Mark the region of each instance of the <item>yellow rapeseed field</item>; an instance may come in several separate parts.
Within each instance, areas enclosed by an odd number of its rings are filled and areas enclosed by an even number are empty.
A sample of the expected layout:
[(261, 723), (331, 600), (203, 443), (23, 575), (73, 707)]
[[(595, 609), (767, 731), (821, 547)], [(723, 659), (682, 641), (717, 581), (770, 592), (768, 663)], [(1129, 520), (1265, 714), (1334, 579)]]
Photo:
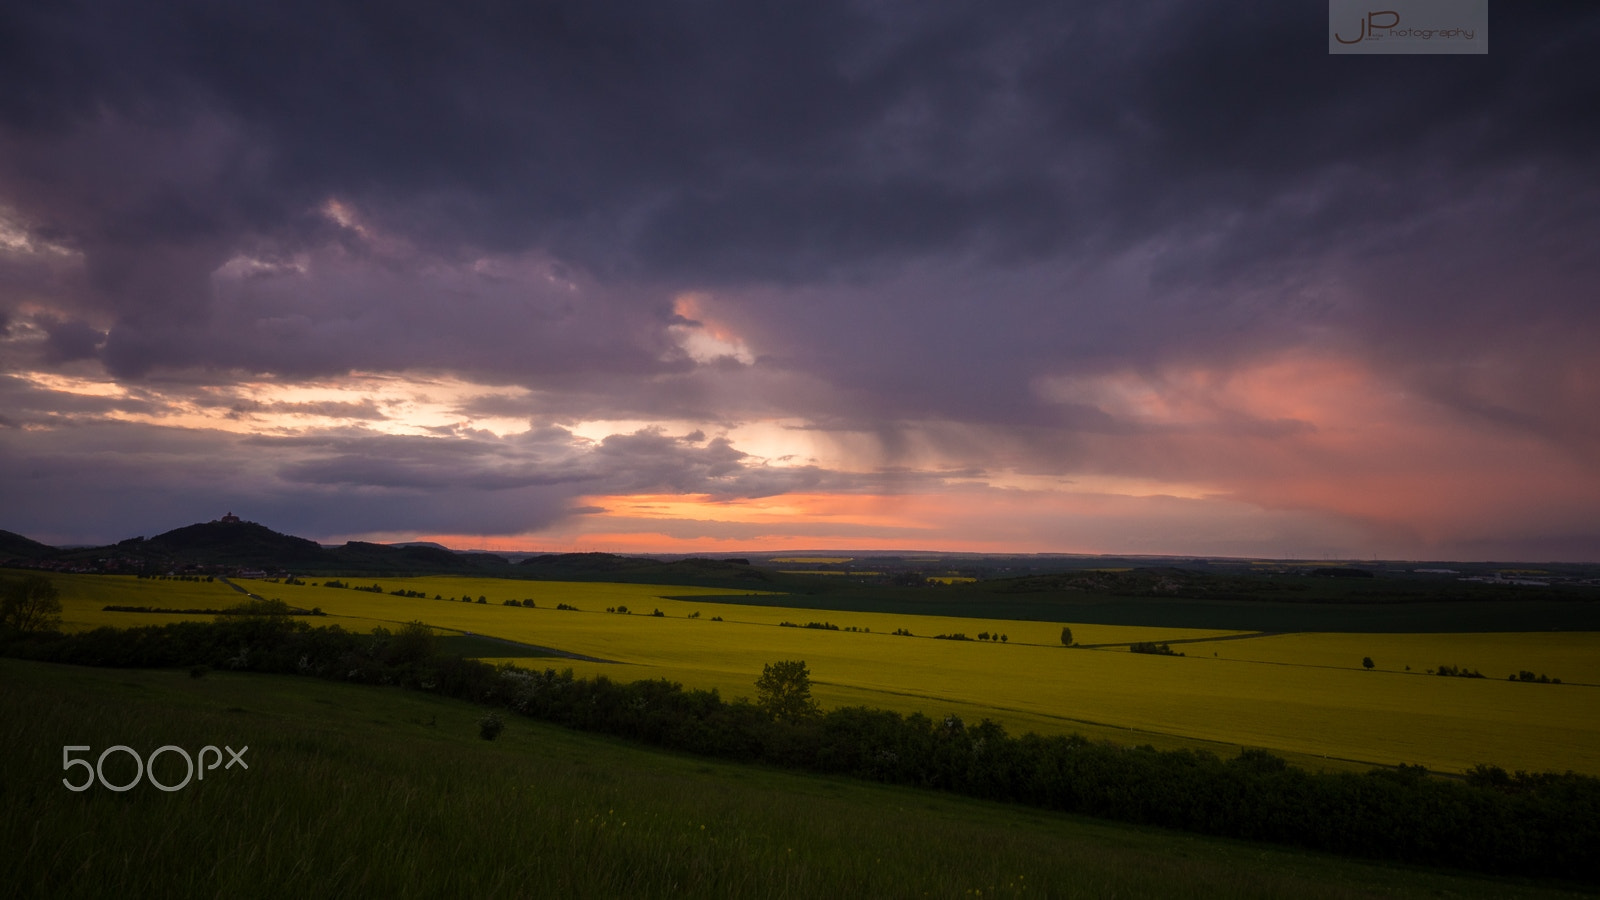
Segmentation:
[[(62, 605), (62, 628), (67, 631), (81, 631), (104, 626), (127, 628), (194, 620), (209, 620), (208, 616), (155, 613), (137, 613), (105, 611), (107, 605), (179, 609), (225, 609), (246, 601), (247, 597), (221, 581), (203, 582), (135, 578), (131, 576), (52, 574), (48, 576), (57, 587)], [(317, 625), (340, 625), (348, 629), (369, 630), (376, 624), (367, 620), (331, 615), (310, 620)], [(248, 590), (264, 597), (290, 600), (280, 585), (260, 582), (239, 582)], [(13, 576), (21, 572), (5, 572)]]
[[(1413, 763), (1441, 771), (1461, 771), (1481, 762), (1532, 770), (1575, 770), (1600, 775), (1600, 686), (1600, 633), (1440, 635), (1300, 634), (1174, 644), (1186, 657), (1133, 654), (1122, 648), (1063, 648), (1058, 623), (827, 611), (737, 604), (744, 592), (701, 588), (434, 577), (376, 580), (384, 589), (421, 591), (429, 600), (333, 588), (239, 581), (252, 592), (332, 614), (314, 621), (362, 630), (420, 619), (441, 630), (484, 634), (609, 660), (603, 663), (556, 659), (513, 659), (515, 665), (564, 668), (623, 680), (661, 678), (746, 697), (765, 662), (805, 659), (824, 707), (851, 704), (1000, 721), (1013, 731), (1080, 732), (1125, 743), (1212, 748), (1227, 756), (1238, 746), (1267, 747), (1304, 764)], [(223, 585), (78, 576), (59, 579), (69, 626), (153, 624), (167, 617), (97, 612), (106, 603), (164, 606), (224, 606), (243, 598)], [(1237, 633), (1068, 623), (1082, 645), (1215, 638)], [(1449, 678), (1415, 673), (1442, 664), (1481, 669), (1490, 679)], [(1546, 685), (1507, 682), (1504, 675), (1525, 668), (1577, 683)], [(933, 634), (1005, 633), (1008, 642), (935, 640)], [(828, 621), (841, 631), (779, 626)], [(534, 599), (536, 608), (504, 606), (504, 599)], [(1376, 670), (1363, 670), (1362, 656), (1373, 656)], [(624, 605), (632, 615), (603, 612)]]
[(1361, 634), (1302, 633), (1173, 647), (1189, 654), (1273, 664), (1363, 668), (1363, 658), (1371, 658), (1378, 672), (1425, 672), (1443, 665), (1478, 671), (1489, 678), (1502, 679), (1525, 670), (1563, 680), (1600, 686), (1600, 641), (1590, 632), (1537, 632), (1533, 633)]

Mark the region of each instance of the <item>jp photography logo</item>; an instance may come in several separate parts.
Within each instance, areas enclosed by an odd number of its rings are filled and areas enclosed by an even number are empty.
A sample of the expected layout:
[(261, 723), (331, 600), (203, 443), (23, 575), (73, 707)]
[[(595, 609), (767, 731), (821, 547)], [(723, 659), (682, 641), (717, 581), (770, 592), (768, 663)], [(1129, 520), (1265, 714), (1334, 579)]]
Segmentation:
[(1329, 0), (1329, 54), (1487, 54), (1488, 28), (1487, 0)]
[[(61, 780), (64, 786), (73, 792), (83, 792), (98, 784), (103, 788), (115, 792), (129, 791), (144, 780), (163, 792), (175, 792), (188, 786), (192, 781), (203, 780), (207, 773), (221, 768), (225, 772), (238, 766), (241, 772), (250, 767), (244, 758), (249, 746), (236, 750), (226, 746), (228, 761), (223, 765), (223, 749), (210, 745), (202, 747), (194, 757), (178, 745), (163, 745), (143, 757), (128, 745), (116, 745), (103, 749), (91, 764), (88, 757), (94, 752), (88, 744), (63, 746), (63, 771), (69, 774)], [(161, 767), (161, 776), (157, 775), (157, 762), (165, 757)], [(180, 771), (183, 775), (181, 780), (175, 778)]]

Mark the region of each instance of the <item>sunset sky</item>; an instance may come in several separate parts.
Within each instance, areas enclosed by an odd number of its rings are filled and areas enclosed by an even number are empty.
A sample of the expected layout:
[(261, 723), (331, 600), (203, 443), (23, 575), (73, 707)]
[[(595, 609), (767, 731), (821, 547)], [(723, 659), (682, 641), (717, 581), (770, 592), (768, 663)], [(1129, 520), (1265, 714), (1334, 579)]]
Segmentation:
[(1494, 3), (1488, 55), (1329, 56), (1321, 2), (486, 3), (469, 12), (430, 3), (64, 3), (0, 9), (0, 527), (57, 545), (109, 542), (233, 514), (315, 540), (435, 540), (461, 548), (695, 553), (810, 548), (1428, 559), (1600, 560), (1600, 7), (1590, 2)]

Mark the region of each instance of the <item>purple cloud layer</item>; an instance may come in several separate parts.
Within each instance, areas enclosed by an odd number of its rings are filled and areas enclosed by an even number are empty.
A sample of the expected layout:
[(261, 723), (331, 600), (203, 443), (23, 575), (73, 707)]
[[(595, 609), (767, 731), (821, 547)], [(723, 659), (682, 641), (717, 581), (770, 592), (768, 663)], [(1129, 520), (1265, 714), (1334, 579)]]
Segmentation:
[[(1497, 10), (1489, 56), (1327, 56), (1320, 8), (1252, 4), (820, 3), (777, 9), (732, 3), (608, 10), (591, 4), (385, 5), (286, 2), (255, 9), (161, 0), (134, 9), (66, 2), (0, 12), (0, 370), (0, 527), (59, 541), (112, 539), (252, 505), (255, 519), (315, 536), (390, 532), (529, 535), (568, 521), (589, 497), (642, 493), (757, 498), (790, 492), (936, 492), (1013, 475), (1160, 479), (1325, 523), (1328, 543), (1355, 552), (1600, 556), (1600, 261), (1598, 13), (1584, 3)], [(254, 389), (388, 374), (484, 386), (452, 408), (462, 424), (400, 429), (405, 413), (370, 396), (293, 396)], [(1508, 498), (1416, 520), (1380, 501), (1381, 484), (1456, 453), (1463, 441), (1488, 448), (1418, 494), (1419, 506), (1444, 511), (1488, 476), (1550, 513), (1543, 525)], [(818, 437), (832, 457), (780, 460), (737, 431), (751, 422)], [(1349, 509), (1302, 485), (1356, 472), (1373, 502)], [(1259, 385), (1289, 359), (1320, 375)], [(485, 418), (524, 421), (525, 433), (483, 432)], [(576, 437), (574, 427), (618, 421), (611, 436)], [(1177, 544), (1188, 523), (1154, 517)], [(258, 431), (205, 424), (229, 413)], [(1376, 451), (1339, 436), (1365, 427)], [(1345, 390), (1339, 402), (1290, 394)], [(1265, 523), (1259, 553), (1281, 544)]]

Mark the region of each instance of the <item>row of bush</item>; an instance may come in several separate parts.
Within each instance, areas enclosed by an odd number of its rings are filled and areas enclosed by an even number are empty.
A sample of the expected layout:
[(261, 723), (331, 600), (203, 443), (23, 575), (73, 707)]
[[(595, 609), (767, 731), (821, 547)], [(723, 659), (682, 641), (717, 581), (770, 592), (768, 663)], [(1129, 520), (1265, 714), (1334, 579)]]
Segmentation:
[(135, 576), (140, 580), (166, 580), (184, 582), (214, 582), (216, 576), (210, 575), (148, 574), (140, 573)]
[[(309, 610), (296, 607), (289, 607), (281, 601), (250, 601), (230, 608), (217, 609), (175, 608), (122, 605), (107, 605), (102, 607), (102, 611), (115, 612), (194, 615), (240, 615), (244, 616), (267, 614), (301, 616), (326, 616), (319, 606)], [(259, 604), (280, 604), (282, 609), (264, 613), (260, 609), (251, 608)]]
[(1130, 652), (1144, 654), (1178, 656), (1184, 656), (1184, 654), (1173, 650), (1168, 643), (1159, 643), (1144, 641), (1142, 642), (1135, 642), (1129, 645)]
[(1344, 854), (1506, 873), (1600, 881), (1600, 779), (1568, 773), (1531, 775), (1482, 766), (1463, 780), (1435, 778), (1416, 766), (1357, 773), (1310, 773), (1262, 750), (1247, 750), (1228, 760), (1207, 752), (1120, 748), (1074, 736), (1010, 735), (998, 724), (853, 707), (784, 718), (746, 699), (726, 701), (714, 690), (688, 690), (665, 680), (618, 683), (603, 677), (577, 679), (570, 670), (533, 672), (440, 655), (431, 629), (421, 623), (361, 635), (273, 615), (120, 630), (105, 628), (73, 635), (12, 633), (0, 639), (0, 653), (61, 663), (133, 667), (201, 667), (298, 674), (430, 691), (581, 729), (602, 732), (682, 751), (957, 792), (983, 798), (1237, 838), (1277, 842)]

